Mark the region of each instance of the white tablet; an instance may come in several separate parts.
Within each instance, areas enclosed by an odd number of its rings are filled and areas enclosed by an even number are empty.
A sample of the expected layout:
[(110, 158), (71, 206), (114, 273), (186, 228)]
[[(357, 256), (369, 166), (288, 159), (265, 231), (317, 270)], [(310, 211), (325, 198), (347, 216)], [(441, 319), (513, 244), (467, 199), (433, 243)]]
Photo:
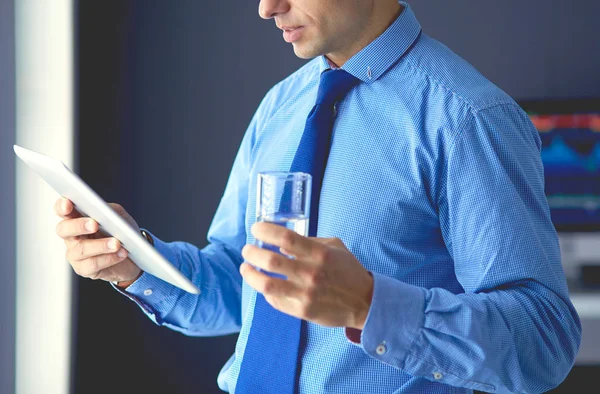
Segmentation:
[(128, 252), (130, 258), (140, 269), (190, 293), (199, 294), (199, 289), (156, 250), (134, 229), (121, 217), (78, 176), (59, 160), (37, 153), (15, 145), (14, 150), (18, 157), (29, 166), (60, 194), (73, 202), (76, 208), (81, 214), (92, 218), (99, 223), (101, 230), (118, 239)]

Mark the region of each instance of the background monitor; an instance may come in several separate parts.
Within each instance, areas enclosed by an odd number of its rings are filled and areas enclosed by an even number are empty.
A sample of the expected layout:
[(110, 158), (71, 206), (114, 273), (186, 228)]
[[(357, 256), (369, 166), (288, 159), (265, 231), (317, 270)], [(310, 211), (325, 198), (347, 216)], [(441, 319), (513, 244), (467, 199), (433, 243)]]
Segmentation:
[(519, 104), (529, 115), (540, 134), (543, 146), (542, 153), (545, 175), (545, 190), (551, 211), (552, 219), (557, 231), (566, 232), (581, 232), (600, 231), (600, 98), (596, 99), (524, 101)]

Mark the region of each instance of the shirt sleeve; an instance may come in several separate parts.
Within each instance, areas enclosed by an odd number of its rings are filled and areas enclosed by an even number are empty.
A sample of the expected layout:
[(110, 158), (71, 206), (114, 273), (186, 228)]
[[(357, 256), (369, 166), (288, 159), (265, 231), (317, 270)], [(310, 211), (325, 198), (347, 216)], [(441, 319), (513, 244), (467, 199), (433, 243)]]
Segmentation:
[(570, 371), (580, 344), (581, 328), (579, 318), (570, 300), (561, 263), (557, 235), (551, 222), (549, 208), (544, 193), (543, 167), (540, 156), (541, 143), (537, 132), (524, 112), (514, 104), (504, 104), (472, 113), (465, 126), (456, 136), (447, 156), (445, 168), (441, 178), (445, 184), (438, 200), (440, 224), (446, 245), (455, 265), (455, 273), (465, 292), (457, 295), (441, 288), (425, 289), (374, 273), (373, 301), (361, 337), (361, 346), (371, 357), (416, 376), (451, 385), (489, 392), (541, 393), (558, 385)]
[(118, 290), (139, 305), (152, 321), (191, 336), (208, 336), (223, 335), (239, 332), (241, 325), (241, 306), (242, 278), (238, 268), (243, 261), (241, 250), (246, 242), (245, 220), (252, 151), (258, 122), (262, 113), (259, 107), (243, 139), (237, 155), (224, 193), (208, 233), (209, 245), (201, 249), (191, 244), (183, 242), (167, 243), (153, 236), (157, 250), (200, 289), (200, 295), (190, 294), (149, 274), (145, 273), (124, 291)]

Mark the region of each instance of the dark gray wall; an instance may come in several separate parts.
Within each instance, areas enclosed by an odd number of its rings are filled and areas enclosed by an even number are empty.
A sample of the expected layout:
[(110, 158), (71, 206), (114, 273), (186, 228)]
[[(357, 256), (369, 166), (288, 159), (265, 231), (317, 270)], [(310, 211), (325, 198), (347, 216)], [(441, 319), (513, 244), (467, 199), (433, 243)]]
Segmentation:
[(600, 33), (599, 28), (600, 2), (595, 0), (560, 1), (556, 0), (527, 0), (483, 1), (461, 0), (415, 0), (410, 2), (428, 34), (441, 41), (474, 65), (486, 76), (517, 99), (600, 97)]
[[(269, 87), (303, 64), (283, 41), (272, 21), (259, 20), (256, 1), (212, 1), (181, 0), (171, 3), (155, 0), (103, 1), (80, 1), (78, 14), (79, 114), (79, 166), (81, 174), (105, 199), (122, 203), (139, 222), (165, 240), (183, 240), (204, 246), (206, 232), (220, 198), (238, 145), (252, 114)], [(598, 45), (596, 25), (592, 23), (599, 10), (595, 0), (550, 5), (547, 0), (492, 2), (417, 0), (412, 2), (426, 32), (447, 44), (516, 98), (600, 96), (599, 85), (600, 54), (592, 48)], [(121, 392), (219, 393), (215, 381), (218, 370), (233, 350), (235, 336), (220, 338), (188, 338), (152, 324), (135, 305), (111, 290), (105, 283), (79, 279), (75, 360), (75, 389), (76, 393)]]
[(0, 276), (2, 283), (0, 290), (0, 393), (14, 393), (15, 375), (15, 264), (15, 162), (12, 147), (15, 142), (15, 61), (14, 38), (14, 0), (0, 0), (0, 186)]

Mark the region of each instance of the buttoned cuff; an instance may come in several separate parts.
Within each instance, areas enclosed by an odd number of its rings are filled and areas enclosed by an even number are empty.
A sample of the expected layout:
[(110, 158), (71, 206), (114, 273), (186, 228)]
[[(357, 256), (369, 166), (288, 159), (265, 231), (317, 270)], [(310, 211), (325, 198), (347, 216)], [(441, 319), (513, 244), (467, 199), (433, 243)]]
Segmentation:
[[(367, 354), (380, 361), (398, 368), (402, 369), (407, 355), (419, 331), (423, 327), (424, 319), (425, 289), (382, 275), (373, 272), (374, 284), (372, 303), (360, 337), (360, 345)], [(346, 329), (346, 334), (349, 340), (356, 340), (358, 332)]]
[[(141, 276), (129, 286), (123, 290), (112, 284), (115, 289), (133, 301), (157, 324), (162, 324), (162, 320), (161, 316), (165, 316), (170, 310), (172, 306), (172, 300), (176, 291), (174, 286), (144, 271)], [(175, 265), (177, 261), (176, 255), (167, 244), (149, 232), (153, 239), (155, 249), (170, 262)]]
[(157, 324), (162, 324), (162, 316), (165, 316), (170, 310), (173, 303), (169, 301), (173, 298), (173, 286), (150, 274), (144, 272), (135, 282), (123, 290), (112, 284), (115, 289), (133, 301)]

